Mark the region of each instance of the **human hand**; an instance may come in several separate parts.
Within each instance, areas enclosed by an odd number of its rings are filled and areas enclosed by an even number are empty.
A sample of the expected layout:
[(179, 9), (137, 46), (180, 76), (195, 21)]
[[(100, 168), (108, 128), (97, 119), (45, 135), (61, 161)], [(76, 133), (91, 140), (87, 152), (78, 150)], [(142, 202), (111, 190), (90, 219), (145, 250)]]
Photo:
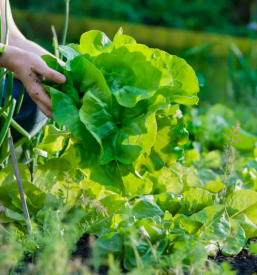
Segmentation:
[(1, 64), (6, 63), (4, 67), (14, 72), (17, 78), (19, 78), (23, 83), (28, 93), (32, 99), (38, 106), (41, 111), (49, 118), (53, 118), (52, 107), (52, 103), (47, 93), (43, 87), (42, 82), (43, 78), (47, 78), (47, 79), (60, 84), (67, 82), (65, 76), (54, 70), (48, 67), (44, 61), (37, 55), (33, 53), (21, 50), (15, 47), (8, 46), (5, 51), (1, 59)]

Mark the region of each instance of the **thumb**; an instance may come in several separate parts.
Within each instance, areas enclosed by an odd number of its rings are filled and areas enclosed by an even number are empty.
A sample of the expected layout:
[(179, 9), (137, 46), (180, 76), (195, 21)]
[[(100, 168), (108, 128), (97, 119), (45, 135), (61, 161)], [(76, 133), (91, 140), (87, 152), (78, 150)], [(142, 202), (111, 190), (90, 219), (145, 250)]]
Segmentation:
[(38, 73), (47, 79), (53, 81), (53, 82), (61, 84), (66, 82), (66, 77), (60, 73), (50, 68), (44, 63), (43, 62), (41, 66), (37, 68), (36, 72)]

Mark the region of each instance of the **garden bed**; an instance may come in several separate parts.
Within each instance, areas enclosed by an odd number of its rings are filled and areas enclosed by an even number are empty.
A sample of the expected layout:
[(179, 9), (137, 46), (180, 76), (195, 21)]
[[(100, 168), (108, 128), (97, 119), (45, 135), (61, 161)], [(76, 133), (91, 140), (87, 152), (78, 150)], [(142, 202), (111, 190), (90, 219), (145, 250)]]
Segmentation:
[(224, 261), (228, 262), (232, 267), (233, 269), (238, 271), (238, 275), (251, 275), (257, 272), (257, 255), (251, 254), (248, 252), (246, 248), (244, 248), (238, 255), (233, 257), (229, 257), (225, 256), (220, 253), (218, 254), (214, 260), (217, 263), (221, 263)]
[[(249, 253), (246, 247), (237, 255), (232, 257), (229, 257), (225, 256), (219, 252), (217, 256), (214, 259), (210, 257), (209, 259), (219, 264), (223, 262), (228, 262), (231, 266), (233, 270), (236, 270), (238, 275), (251, 275), (257, 272), (257, 255)], [(72, 254), (74, 258), (78, 258), (77, 257), (81, 258), (83, 262), (88, 263), (88, 260), (92, 258), (92, 248), (90, 244), (90, 235), (85, 235), (77, 242), (76, 246), (76, 250)], [(103, 275), (107, 274), (109, 268), (105, 267), (100, 267), (99, 272), (99, 274)], [(123, 273), (126, 273), (125, 269)], [(93, 235), (92, 238), (94, 238)]]

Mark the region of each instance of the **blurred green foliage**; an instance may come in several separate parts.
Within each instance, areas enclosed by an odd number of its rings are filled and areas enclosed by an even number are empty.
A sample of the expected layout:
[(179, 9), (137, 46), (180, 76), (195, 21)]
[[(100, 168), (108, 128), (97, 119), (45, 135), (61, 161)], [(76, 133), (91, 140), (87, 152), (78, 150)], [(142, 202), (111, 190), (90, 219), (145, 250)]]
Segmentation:
[[(70, 11), (71, 15), (81, 17), (88, 16), (96, 18), (102, 18), (116, 20), (124, 20), (129, 22), (142, 23), (152, 25), (160, 25), (177, 28), (197, 30), (211, 32), (227, 33), (240, 36), (247, 35), (247, 24), (250, 20), (251, 14), (251, 5), (253, 5), (253, 0), (163, 0), (132, 0), (128, 1), (122, 0), (85, 0), (70, 0), (71, 4)], [(12, 7), (20, 8), (35, 12), (45, 12), (64, 13), (65, 0), (53, 0), (49, 1), (45, 0), (11, 0)]]
[[(254, 31), (248, 33), (247, 27), (247, 23), (256, 19), (256, 0), (140, 0), (132, 0), (128, 1), (122, 0), (70, 0), (70, 12), (72, 16), (83, 18), (101, 18), (153, 25), (160, 25), (171, 27), (204, 31), (211, 32), (228, 33), (232, 35), (249, 35), (249, 38), (257, 37)], [(239, 102), (246, 104), (250, 108), (256, 109), (256, 100), (252, 99), (256, 97), (257, 74), (256, 69), (256, 58), (255, 51), (249, 42), (249, 52), (242, 56), (238, 50), (234, 53), (231, 49), (225, 55), (216, 55), (213, 51), (213, 45), (207, 46), (204, 44), (201, 46), (189, 54), (182, 49), (167, 48), (163, 49), (172, 54), (184, 57), (187, 61), (196, 71), (201, 86), (200, 101), (200, 107), (204, 107), (211, 103), (216, 103), (221, 102), (230, 106)], [(10, 0), (13, 7), (23, 9), (33, 14), (40, 13), (53, 13), (64, 14), (65, 8), (65, 0), (53, 0), (49, 1), (45, 0)], [(52, 36), (50, 26), (44, 28), (40, 27), (40, 32), (35, 31), (36, 22), (25, 21), (21, 22), (17, 20), (17, 24), (27, 38), (34, 41), (53, 53), (52, 40)], [(68, 43), (73, 42), (77, 44), (78, 40), (73, 40), (68, 35)], [(70, 29), (78, 27), (70, 24)], [(158, 40), (157, 36), (152, 40)], [(30, 26), (33, 25), (34, 29)]]

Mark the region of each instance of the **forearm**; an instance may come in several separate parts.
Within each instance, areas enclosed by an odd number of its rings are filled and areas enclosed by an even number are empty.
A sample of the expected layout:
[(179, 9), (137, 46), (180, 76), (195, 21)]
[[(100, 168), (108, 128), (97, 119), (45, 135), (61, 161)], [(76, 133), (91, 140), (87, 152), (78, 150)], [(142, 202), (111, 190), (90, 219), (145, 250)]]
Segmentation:
[(9, 45), (16, 47), (29, 52), (32, 52), (38, 55), (39, 56), (46, 55), (44, 54), (52, 55), (52, 54), (37, 44), (31, 41), (26, 39), (23, 35), (18, 35), (15, 33), (10, 33), (9, 38)]
[[(36, 54), (40, 56), (47, 54), (54, 56), (53, 55), (44, 49), (42, 47), (31, 41), (26, 39), (17, 27), (13, 19), (10, 6), (8, 0), (7, 2), (8, 6), (7, 11), (8, 20), (9, 34), (8, 44), (15, 47), (19, 48), (25, 51), (31, 52)], [(4, 0), (0, 0), (0, 7), (2, 18), (2, 42), (5, 35), (5, 2)], [(61, 65), (64, 65), (61, 61), (60, 62)]]
[[(37, 44), (31, 41), (26, 39), (23, 35), (18, 35), (17, 37), (17, 33), (13, 34), (10, 34), (9, 39), (9, 45), (20, 49), (29, 52), (34, 53), (39, 56), (45, 55), (47, 54), (52, 56), (55, 57), (55, 56)], [(62, 60), (58, 59), (59, 64), (62, 66), (66, 65), (65, 64)]]

